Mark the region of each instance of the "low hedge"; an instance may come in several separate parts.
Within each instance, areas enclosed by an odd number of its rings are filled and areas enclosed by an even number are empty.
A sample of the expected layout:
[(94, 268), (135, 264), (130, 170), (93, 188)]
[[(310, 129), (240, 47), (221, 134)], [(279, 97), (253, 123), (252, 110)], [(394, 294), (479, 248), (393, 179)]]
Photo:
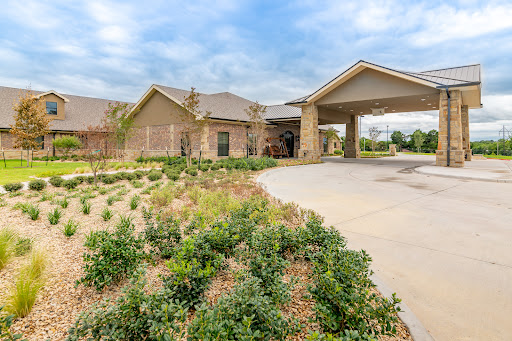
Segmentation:
[(23, 187), (22, 183), (18, 182), (14, 183), (8, 183), (4, 185), (3, 184), (4, 189), (8, 192), (15, 192), (21, 190)]
[(61, 187), (64, 180), (62, 177), (58, 176), (53, 176), (49, 179), (49, 183), (53, 186), (56, 187)]

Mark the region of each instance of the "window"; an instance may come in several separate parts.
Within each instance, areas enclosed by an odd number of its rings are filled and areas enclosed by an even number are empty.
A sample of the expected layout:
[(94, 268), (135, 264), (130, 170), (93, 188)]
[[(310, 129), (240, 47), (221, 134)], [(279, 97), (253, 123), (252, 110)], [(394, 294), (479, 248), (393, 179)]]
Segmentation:
[(218, 156), (229, 156), (229, 133), (227, 132), (218, 132)]
[(57, 102), (46, 102), (46, 108), (47, 114), (52, 115), (57, 115)]
[(248, 136), (248, 147), (249, 155), (257, 155), (257, 136), (258, 135), (249, 133)]
[(334, 147), (336, 150), (337, 146), (337, 143), (335, 141), (334, 143)]
[(42, 150), (44, 149), (44, 136), (40, 136), (38, 137), (34, 140), (38, 143), (39, 143), (41, 151)]
[(324, 137), (323, 140), (323, 151), (324, 153), (328, 153), (328, 139)]

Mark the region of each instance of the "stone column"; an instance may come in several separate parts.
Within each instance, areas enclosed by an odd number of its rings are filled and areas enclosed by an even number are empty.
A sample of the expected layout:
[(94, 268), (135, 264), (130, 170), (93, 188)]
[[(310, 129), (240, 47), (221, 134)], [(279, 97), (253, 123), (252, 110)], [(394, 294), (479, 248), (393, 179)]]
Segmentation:
[(345, 147), (344, 158), (360, 158), (359, 130), (359, 123), (358, 116), (351, 115), (350, 123), (346, 123), (346, 130)]
[(309, 160), (320, 160), (319, 138), (318, 119), (318, 110), (315, 104), (310, 104), (302, 106), (301, 124), (300, 133), (300, 148), (298, 152), (298, 157)]
[(450, 108), (450, 121), (448, 121), (448, 99), (445, 91), (441, 90), (440, 98), (439, 125), (439, 132), (438, 149), (436, 152), (436, 166), (448, 166), (448, 123), (450, 126), (450, 167), (464, 167), (464, 157), (465, 153), (463, 149), (462, 128), (461, 111), (462, 98), (460, 90), (456, 90), (450, 91), (450, 99), (451, 103)]
[(202, 158), (211, 158), (212, 156), (210, 152), (209, 141), (209, 126), (210, 125), (206, 124), (202, 127), (201, 136), (201, 146), (200, 144)]
[(469, 123), (469, 110), (467, 105), (463, 105), (461, 108), (461, 114), (462, 132), (463, 148), (465, 156), (465, 161), (471, 161), (472, 157), (472, 152), (470, 144)]
[(396, 156), (396, 144), (390, 144), (389, 147), (389, 152), (390, 156)]

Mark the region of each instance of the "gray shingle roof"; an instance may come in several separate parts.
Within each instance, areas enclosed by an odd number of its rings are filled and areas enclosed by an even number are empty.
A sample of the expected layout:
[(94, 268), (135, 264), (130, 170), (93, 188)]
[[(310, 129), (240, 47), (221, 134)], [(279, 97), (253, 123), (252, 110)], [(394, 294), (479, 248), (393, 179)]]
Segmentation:
[[(109, 103), (113, 103), (118, 101), (103, 99), (63, 94), (70, 102), (65, 103), (65, 120), (54, 120), (50, 125), (50, 130), (67, 131), (76, 131), (84, 129), (89, 125), (95, 125), (100, 124)], [(0, 87), (0, 128), (10, 128), (10, 125), (14, 123), (14, 112), (12, 108), (13, 104), (17, 99), (20, 93), (27, 90), (24, 89), (5, 87)], [(43, 91), (31, 91), (36, 95), (43, 93)]]
[[(447, 86), (462, 86), (476, 84), (481, 84), (480, 71), (480, 64), (448, 68), (435, 70), (416, 72), (402, 71), (378, 65), (361, 60), (345, 71), (337, 76), (333, 80), (337, 79), (355, 66), (360, 63), (366, 63), (390, 70), (425, 80), (432, 83), (432, 85), (439, 88)], [(332, 80), (313, 93), (288, 102), (285, 104), (298, 104), (307, 102), (308, 98), (332, 82)]]
[[(208, 110), (212, 113), (210, 117), (220, 119), (236, 121), (249, 121), (249, 118), (245, 112), (254, 102), (228, 92), (212, 94), (199, 93), (199, 109), (204, 115)], [(181, 102), (190, 94), (190, 90), (185, 90), (159, 85), (155, 85), (160, 89)]]

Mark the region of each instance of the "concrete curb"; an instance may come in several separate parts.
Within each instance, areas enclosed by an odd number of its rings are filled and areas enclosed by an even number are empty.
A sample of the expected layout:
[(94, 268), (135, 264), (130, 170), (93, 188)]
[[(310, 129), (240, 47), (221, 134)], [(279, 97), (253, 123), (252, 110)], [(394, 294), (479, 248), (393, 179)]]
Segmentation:
[(492, 178), (481, 176), (460, 175), (452, 174), (448, 174), (444, 173), (444, 174), (439, 173), (430, 171), (423, 168), (424, 166), (414, 168), (414, 171), (419, 174), (431, 176), (436, 176), (440, 177), (457, 179), (464, 180), (481, 181), (485, 182), (506, 183), (512, 183), (512, 179), (508, 179)]
[[(414, 341), (435, 341), (428, 331), (419, 320), (409, 307), (402, 301), (399, 305), (401, 310), (398, 314), (398, 316), (405, 325)], [(371, 278), (380, 293), (389, 299), (395, 291), (390, 288), (377, 276), (374, 273)], [(266, 192), (275, 197), (276, 197), (263, 182), (263, 179), (267, 177), (272, 173), (282, 169), (280, 168), (276, 169), (273, 169), (259, 175), (256, 181)]]
[[(435, 341), (428, 331), (419, 320), (409, 307), (402, 301), (398, 304), (401, 310), (397, 315), (407, 328), (411, 336), (414, 341)], [(374, 273), (370, 278), (374, 283), (381, 294), (389, 299), (395, 291), (390, 288), (377, 276)]]

